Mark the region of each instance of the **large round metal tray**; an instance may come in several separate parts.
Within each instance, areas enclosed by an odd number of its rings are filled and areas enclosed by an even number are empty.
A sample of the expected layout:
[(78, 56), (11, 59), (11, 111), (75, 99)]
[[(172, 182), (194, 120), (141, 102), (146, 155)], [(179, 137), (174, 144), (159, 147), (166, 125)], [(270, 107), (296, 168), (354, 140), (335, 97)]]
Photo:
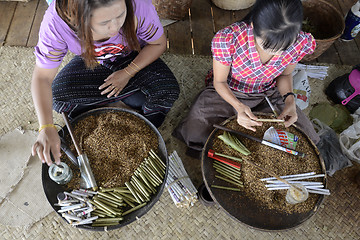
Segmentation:
[[(223, 130), (214, 129), (208, 139), (203, 149), (201, 160), (202, 176), (207, 189), (214, 200), (229, 216), (250, 227), (261, 230), (268, 231), (277, 231), (290, 229), (298, 226), (314, 215), (324, 199), (324, 195), (319, 195), (318, 199), (314, 207), (311, 211), (303, 213), (294, 213), (290, 214), (272, 209), (265, 209), (257, 203), (241, 192), (229, 191), (209, 187), (212, 185), (224, 185), (225, 187), (224, 181), (215, 178), (215, 170), (213, 167), (213, 159), (208, 157), (207, 154), (208, 150), (212, 148), (214, 138), (217, 132)], [(319, 156), (322, 173), (326, 172), (323, 159)], [(234, 116), (225, 121), (220, 125), (224, 125), (236, 118)], [(308, 141), (316, 148), (312, 141), (306, 136)], [(326, 176), (323, 179), (324, 186), (326, 187)], [(295, 127), (297, 130), (301, 131), (300, 129)], [(319, 155), (318, 151), (315, 152)]]
[[(74, 127), (81, 120), (91, 115), (97, 115), (107, 113), (125, 112), (130, 113), (138, 117), (146, 122), (157, 135), (159, 144), (158, 149), (158, 155), (168, 167), (168, 156), (166, 148), (165, 143), (161, 135), (155, 126), (143, 116), (133, 111), (125, 109), (113, 108), (99, 108), (84, 113), (75, 118), (75, 119), (69, 123)], [(64, 185), (59, 185), (50, 179), (48, 172), (48, 168), (47, 164), (42, 164), (42, 182), (45, 194), (49, 203), (55, 211), (59, 210), (59, 207), (53, 205), (58, 202), (57, 197), (58, 192), (68, 191), (67, 190)], [(153, 206), (157, 202), (161, 195), (165, 185), (165, 181), (161, 185), (157, 187), (157, 193), (151, 196), (151, 200), (143, 207), (123, 217), (124, 219), (117, 225), (105, 227), (109, 230), (120, 228), (134, 221), (142, 216), (148, 212)], [(76, 227), (89, 230), (104, 231), (105, 229), (104, 227), (93, 227), (89, 225), (81, 225)], [(62, 127), (64, 128), (58, 133), (61, 135), (67, 136), (68, 132), (66, 127)], [(166, 179), (168, 172), (168, 168), (167, 166), (165, 174), (164, 179)], [(67, 223), (65, 219), (63, 220)]]

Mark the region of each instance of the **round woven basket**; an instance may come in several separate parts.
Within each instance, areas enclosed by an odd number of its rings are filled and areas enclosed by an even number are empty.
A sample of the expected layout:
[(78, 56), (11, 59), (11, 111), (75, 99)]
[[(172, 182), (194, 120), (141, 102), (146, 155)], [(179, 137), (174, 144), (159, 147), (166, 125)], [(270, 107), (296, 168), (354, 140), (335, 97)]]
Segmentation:
[(250, 7), (254, 4), (256, 0), (212, 0), (213, 3), (218, 7), (222, 9), (229, 10), (236, 10), (245, 9)]
[(152, 2), (160, 18), (167, 19), (179, 20), (183, 20), (188, 16), (188, 12), (192, 2), (192, 0), (152, 0)]
[(310, 22), (313, 28), (314, 28), (314, 32), (310, 31), (313, 35), (316, 41), (317, 46), (313, 54), (307, 55), (302, 59), (305, 61), (310, 61), (315, 59), (327, 50), (342, 34), (344, 30), (345, 26), (342, 14), (331, 4), (323, 0), (304, 0), (302, 1), (304, 12), (304, 21)]

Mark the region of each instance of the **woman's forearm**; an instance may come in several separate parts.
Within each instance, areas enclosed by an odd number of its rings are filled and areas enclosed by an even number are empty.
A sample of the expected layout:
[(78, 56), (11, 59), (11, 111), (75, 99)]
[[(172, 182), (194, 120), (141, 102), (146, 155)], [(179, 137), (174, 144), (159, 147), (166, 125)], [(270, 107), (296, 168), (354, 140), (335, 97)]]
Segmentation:
[[(277, 87), (281, 95), (282, 96), (283, 96), (290, 92), (293, 92), (293, 79), (292, 74), (288, 74), (290, 75), (280, 75), (277, 80)], [(290, 95), (285, 99), (285, 104), (290, 105), (295, 105), (295, 97), (296, 96)]]
[(280, 75), (277, 79), (277, 87), (279, 91), (282, 96), (289, 92), (292, 92), (293, 90), (293, 81), (292, 74), (288, 74), (290, 75)]
[(227, 78), (230, 71), (230, 66), (223, 65), (223, 64), (214, 59), (213, 61), (214, 77), (214, 87), (219, 95), (227, 102), (237, 110), (242, 104), (235, 96), (229, 87), (227, 83)]
[(277, 87), (279, 91), (282, 96), (289, 92), (292, 92), (293, 90), (293, 79), (292, 74), (296, 66), (296, 64), (292, 64), (287, 67), (286, 68), (281, 75), (277, 77), (276, 82)]
[(166, 48), (166, 39), (165, 35), (162, 35), (159, 39), (146, 45), (147, 46), (143, 47), (139, 53), (133, 61), (134, 64), (129, 65), (126, 69), (128, 72), (134, 74), (147, 66), (156, 60), (165, 52)]
[(32, 96), (39, 123), (40, 125), (49, 124), (53, 124), (52, 105), (52, 89), (51, 87), (52, 81), (58, 69), (42, 69), (36, 66), (33, 73), (31, 87)]
[(219, 95), (236, 110), (238, 111), (239, 107), (241, 107), (242, 103), (238, 100), (228, 86), (229, 85), (225, 82), (218, 82), (214, 81), (214, 87)]

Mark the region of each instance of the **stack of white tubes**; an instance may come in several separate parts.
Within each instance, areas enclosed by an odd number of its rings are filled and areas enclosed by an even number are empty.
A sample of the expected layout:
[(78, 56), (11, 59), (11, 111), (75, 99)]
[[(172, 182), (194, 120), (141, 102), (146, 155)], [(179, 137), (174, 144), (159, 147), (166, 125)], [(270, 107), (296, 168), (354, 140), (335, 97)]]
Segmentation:
[[(324, 174), (317, 174), (314, 172), (310, 172), (308, 173), (280, 176), (282, 178), (288, 181), (289, 183), (294, 184), (301, 184), (306, 187), (309, 193), (319, 194), (326, 195), (330, 195), (330, 191), (329, 190), (324, 188), (323, 182), (305, 181), (298, 181), (301, 180), (315, 178), (323, 177), (326, 175)], [(277, 190), (288, 189), (291, 187), (290, 186), (280, 181), (273, 177), (272, 177), (260, 179), (262, 181), (266, 181), (267, 185), (266, 183), (267, 190)]]
[(59, 213), (73, 226), (83, 225), (86, 224), (90, 224), (99, 217), (97, 216), (91, 216), (91, 212), (96, 208), (89, 202), (89, 198), (91, 198), (98, 193), (92, 191), (81, 189), (79, 190), (73, 190), (71, 193), (65, 192), (64, 193), (66, 197), (64, 200), (59, 200), (59, 202), (53, 205), (60, 207)]
[(174, 151), (169, 157), (169, 163), (168, 176), (166, 180), (166, 186), (171, 197), (177, 207), (186, 207), (193, 206), (197, 199), (197, 190), (194, 186), (187, 173), (181, 160), (176, 151)]
[(296, 66), (295, 71), (298, 70), (305, 70), (308, 76), (312, 78), (316, 78), (322, 80), (324, 80), (327, 75), (328, 67), (329, 66), (327, 66), (308, 65), (298, 63)]

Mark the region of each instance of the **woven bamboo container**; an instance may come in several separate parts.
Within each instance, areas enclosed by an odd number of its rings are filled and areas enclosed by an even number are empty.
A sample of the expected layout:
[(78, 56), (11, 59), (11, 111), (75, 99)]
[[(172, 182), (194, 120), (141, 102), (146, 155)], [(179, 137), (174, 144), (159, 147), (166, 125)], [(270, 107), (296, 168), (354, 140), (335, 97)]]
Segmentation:
[(213, 3), (218, 7), (225, 10), (236, 10), (245, 9), (250, 7), (254, 4), (256, 0), (212, 0)]
[(192, 0), (152, 0), (152, 2), (160, 18), (167, 19), (179, 20), (183, 20), (188, 16), (188, 12), (192, 2)]
[(304, 20), (308, 20), (314, 28), (314, 32), (309, 31), (313, 34), (316, 41), (317, 46), (313, 54), (307, 55), (302, 59), (305, 61), (310, 61), (315, 59), (327, 50), (342, 34), (344, 30), (345, 26), (342, 14), (331, 4), (323, 0), (303, 0)]

